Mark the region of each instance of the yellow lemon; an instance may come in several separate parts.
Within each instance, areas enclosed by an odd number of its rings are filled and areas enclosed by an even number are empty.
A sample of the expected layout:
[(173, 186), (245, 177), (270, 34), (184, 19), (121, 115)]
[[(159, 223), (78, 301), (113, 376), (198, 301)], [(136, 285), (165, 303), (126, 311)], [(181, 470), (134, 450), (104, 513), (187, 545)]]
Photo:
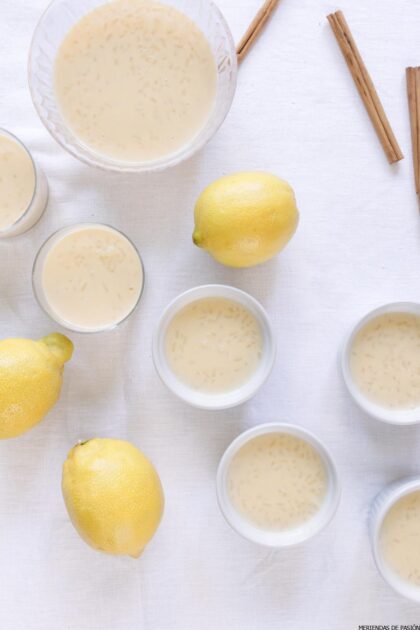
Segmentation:
[(90, 440), (75, 446), (69, 453), (63, 467), (62, 486), (64, 499), (71, 521), (82, 538), (93, 548), (111, 554), (138, 557), (157, 530), (163, 513), (164, 500), (162, 488), (157, 472), (149, 460), (131, 443), (120, 440), (103, 438)]
[(6, 339), (0, 341), (0, 439), (15, 437), (27, 431), (40, 422), (57, 401), (61, 390), (64, 363), (71, 358), (73, 350), (73, 344), (68, 338), (58, 333), (54, 333), (38, 341), (27, 339)]
[(262, 263), (271, 258), (284, 248), (295, 232), (298, 224), (299, 216), (293, 191), (288, 183), (271, 174), (262, 172), (243, 172), (224, 177), (217, 180), (207, 187), (198, 199), (195, 209), (195, 226), (193, 240), (196, 245), (208, 251), (216, 260), (225, 265), (233, 267), (249, 267)]

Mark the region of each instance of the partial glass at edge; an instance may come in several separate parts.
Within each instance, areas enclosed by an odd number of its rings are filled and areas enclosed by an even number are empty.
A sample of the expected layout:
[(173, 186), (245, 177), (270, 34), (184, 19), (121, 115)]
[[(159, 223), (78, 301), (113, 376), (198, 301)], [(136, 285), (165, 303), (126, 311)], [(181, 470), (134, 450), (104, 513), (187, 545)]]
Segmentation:
[(0, 136), (5, 136), (22, 147), (31, 160), (33, 166), (35, 178), (35, 185), (33, 194), (28, 206), (21, 216), (11, 225), (5, 229), (0, 230), (0, 239), (5, 239), (20, 235), (30, 230), (41, 218), (46, 208), (48, 201), (48, 183), (45, 174), (37, 165), (31, 153), (24, 143), (16, 136), (4, 128), (0, 128)]
[[(82, 222), (64, 227), (50, 235), (40, 248), (35, 258), (32, 271), (32, 286), (34, 295), (40, 307), (51, 319), (64, 328), (73, 332), (84, 334), (92, 334), (114, 330), (124, 323), (134, 312), (137, 308), (141, 299), (144, 290), (145, 280), (145, 272), (143, 262), (139, 252), (136, 246), (128, 236), (113, 226), (104, 223), (94, 222)], [(139, 295), (137, 300), (130, 311), (124, 318), (119, 321), (103, 327), (89, 329), (80, 327), (73, 325), (60, 317), (50, 306), (43, 290), (42, 277), (44, 264), (52, 245), (59, 241), (62, 236), (73, 231), (78, 228), (83, 228), (88, 226), (97, 226), (110, 228), (119, 234), (130, 243), (138, 257), (142, 273), (142, 283)]]
[(223, 15), (212, 0), (158, 0), (176, 8), (191, 18), (199, 27), (207, 38), (215, 58), (218, 72), (218, 87), (214, 107), (206, 124), (199, 134), (178, 152), (153, 161), (133, 163), (116, 160), (97, 153), (88, 147), (72, 133), (62, 117), (55, 95), (54, 86), (54, 67), (56, 55), (61, 44), (70, 29), (87, 13), (99, 6), (105, 4), (108, 0), (54, 0), (43, 14), (36, 28), (32, 41), (28, 65), (30, 91), (36, 109), (44, 125), (58, 143), (75, 157), (92, 166), (120, 172), (134, 172), (138, 173), (162, 170), (176, 165), (187, 159), (197, 152), (214, 136), (229, 112), (236, 89), (237, 69), (237, 60), (235, 44), (229, 27)]

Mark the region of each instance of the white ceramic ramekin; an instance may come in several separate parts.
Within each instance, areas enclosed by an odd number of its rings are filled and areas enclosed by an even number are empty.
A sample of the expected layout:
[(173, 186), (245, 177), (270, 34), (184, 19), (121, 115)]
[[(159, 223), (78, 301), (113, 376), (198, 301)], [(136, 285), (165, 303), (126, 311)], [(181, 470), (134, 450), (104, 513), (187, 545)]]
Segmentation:
[(420, 423), (420, 407), (413, 409), (390, 409), (382, 406), (369, 399), (357, 386), (353, 378), (350, 367), (350, 362), (351, 350), (356, 336), (363, 327), (374, 318), (389, 313), (404, 313), (418, 315), (420, 316), (420, 304), (409, 302), (401, 302), (388, 304), (374, 310), (362, 318), (356, 325), (351, 332), (346, 341), (342, 352), (341, 363), (344, 380), (350, 394), (361, 409), (374, 418), (391, 424), (402, 425), (410, 425)]
[[(279, 423), (272, 423), (257, 426), (238, 436), (230, 445), (225, 452), (219, 464), (217, 475), (217, 494), (219, 505), (223, 515), (228, 523), (238, 534), (251, 541), (261, 545), (276, 548), (289, 547), (303, 542), (311, 538), (324, 529), (332, 519), (338, 507), (341, 493), (336, 469), (330, 454), (326, 448), (312, 433), (295, 425)], [(274, 433), (287, 434), (302, 439), (314, 448), (320, 456), (324, 464), (327, 473), (328, 487), (324, 502), (318, 513), (312, 518), (298, 527), (283, 531), (271, 531), (258, 528), (239, 514), (232, 504), (228, 491), (228, 475), (231, 462), (240, 449), (251, 440), (259, 436)]]
[(28, 206), (22, 215), (10, 226), (0, 231), (0, 239), (3, 239), (20, 235), (26, 232), (34, 226), (41, 218), (47, 206), (49, 192), (47, 179), (44, 173), (34, 159), (28, 148), (24, 145), (22, 141), (13, 134), (3, 129), (0, 129), (0, 135), (7, 137), (22, 147), (29, 157), (33, 165), (35, 176), (35, 186), (32, 198)]
[(372, 504), (369, 519), (369, 531), (374, 559), (379, 572), (387, 583), (399, 594), (420, 604), (420, 588), (409, 584), (403, 580), (394, 572), (387, 565), (382, 556), (380, 548), (380, 534), (382, 525), (386, 516), (395, 503), (408, 494), (416, 491), (420, 491), (420, 477), (409, 477), (393, 483), (380, 492), (374, 500)]
[[(164, 311), (158, 324), (153, 341), (153, 358), (156, 369), (161, 379), (168, 388), (181, 399), (193, 406), (201, 409), (218, 410), (226, 409), (239, 405), (254, 396), (269, 376), (275, 360), (276, 346), (272, 329), (267, 313), (258, 301), (248, 294), (231, 286), (214, 284), (200, 286), (187, 291), (173, 300)], [(165, 344), (165, 337), (168, 326), (176, 314), (186, 306), (198, 300), (211, 297), (228, 299), (240, 304), (249, 310), (256, 318), (261, 327), (263, 338), (263, 354), (262, 359), (256, 371), (244, 385), (231, 391), (220, 393), (207, 393), (198, 391), (181, 382), (171, 370), (166, 359)]]

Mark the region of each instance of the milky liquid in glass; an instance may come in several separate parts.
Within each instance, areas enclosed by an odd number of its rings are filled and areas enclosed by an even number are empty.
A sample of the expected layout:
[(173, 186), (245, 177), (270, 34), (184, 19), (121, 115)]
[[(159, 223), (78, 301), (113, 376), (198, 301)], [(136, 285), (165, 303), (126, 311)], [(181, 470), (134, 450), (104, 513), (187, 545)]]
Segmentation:
[(93, 150), (108, 157), (129, 162), (147, 162), (175, 153), (190, 142), (206, 124), (214, 105), (217, 87), (217, 72), (215, 60), (206, 37), (191, 19), (176, 9), (152, 0), (114, 0), (93, 10), (76, 23), (66, 36), (58, 52), (55, 64), (55, 90), (58, 103), (65, 121), (76, 136)]
[(0, 230), (5, 230), (13, 225), (26, 211), (30, 205), (35, 191), (36, 178), (34, 165), (30, 156), (21, 144), (10, 137), (0, 132)]
[(251, 312), (239, 303), (223, 298), (203, 298), (188, 305), (175, 315), (168, 327), (165, 339), (165, 351), (169, 367), (182, 382), (199, 391), (219, 393), (233, 390), (248, 381), (257, 369), (262, 356), (263, 340), (260, 324)]
[(384, 519), (379, 536), (379, 543), (382, 556), (387, 565), (399, 578), (420, 588), (420, 491), (415, 491), (399, 499), (391, 508)]
[(367, 323), (358, 333), (355, 337), (351, 348), (350, 359), (350, 368), (355, 383), (366, 396), (381, 406), (393, 409), (413, 409), (420, 406), (420, 316), (406, 313), (386, 313), (375, 318)]
[(44, 260), (42, 271), (42, 289), (48, 306), (58, 319), (72, 326), (87, 330), (112, 326), (119, 323), (128, 316), (135, 306), (140, 296), (143, 284), (143, 272), (139, 255), (129, 240), (117, 231), (107, 226), (98, 225), (78, 226), (53, 243)]
[(233, 506), (245, 518), (254, 525), (262, 529), (276, 531), (290, 530), (310, 520), (320, 509), (326, 497), (327, 491), (327, 472), (322, 459), (315, 449), (307, 442), (292, 435), (273, 433), (255, 437), (243, 446), (233, 458), (228, 471), (228, 493)]

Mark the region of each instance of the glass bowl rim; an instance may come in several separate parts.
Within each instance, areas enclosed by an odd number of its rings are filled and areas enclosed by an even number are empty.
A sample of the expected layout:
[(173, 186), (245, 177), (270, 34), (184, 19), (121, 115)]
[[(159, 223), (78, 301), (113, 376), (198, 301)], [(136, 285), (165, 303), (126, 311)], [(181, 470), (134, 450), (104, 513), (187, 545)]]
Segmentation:
[[(146, 281), (145, 269), (143, 260), (135, 243), (121, 230), (112, 225), (102, 222), (82, 221), (61, 227), (53, 232), (43, 241), (36, 254), (32, 267), (31, 277), (32, 289), (36, 302), (44, 313), (54, 322), (65, 329), (75, 333), (85, 335), (105, 333), (115, 330), (128, 320), (137, 309), (143, 295)], [(62, 232), (72, 228), (76, 228), (81, 226), (99, 226), (108, 228), (118, 233), (130, 243), (137, 255), (139, 260), (142, 273), (142, 286), (138, 297), (135, 303), (128, 313), (119, 321), (107, 326), (95, 329), (85, 330), (74, 328), (69, 324), (59, 320), (46, 310), (39, 297), (37, 289), (35, 285), (35, 276), (40, 257), (45, 247), (51, 240)]]
[(3, 127), (0, 127), (0, 136), (2, 135), (8, 137), (22, 147), (22, 148), (29, 157), (33, 167), (35, 183), (32, 196), (24, 212), (10, 225), (5, 229), (0, 229), (0, 237), (4, 238), (8, 236), (8, 232), (13, 230), (20, 222), (24, 220), (30, 211), (39, 189), (39, 172), (35, 161), (31, 152), (24, 142), (16, 135)]
[[(208, 132), (196, 143), (199, 137), (214, 118), (215, 106), (211, 111), (204, 128), (185, 145), (179, 151), (158, 159), (147, 162), (127, 162), (115, 160), (96, 152), (77, 138), (63, 119), (63, 124), (70, 135), (74, 138), (75, 146), (69, 145), (54, 129), (43, 116), (39, 100), (36, 95), (40, 93), (34, 87), (33, 55), (35, 44), (39, 35), (39, 30), (50, 10), (55, 6), (69, 0), (51, 0), (41, 15), (36, 25), (32, 36), (28, 54), (27, 73), (29, 89), (32, 101), (36, 111), (43, 125), (56, 142), (67, 152), (80, 161), (92, 167), (108, 172), (140, 174), (158, 172), (174, 167), (188, 160), (202, 149), (216, 134), (225, 120), (231, 109), (237, 86), (238, 64), (236, 52), (236, 47), (232, 32), (227, 21), (222, 12), (213, 0), (200, 0), (208, 4), (209, 8), (218, 18), (227, 38), (229, 50), (229, 56), (233, 62), (232, 67), (232, 77), (229, 82), (224, 110), (214, 129)], [(89, 155), (82, 155), (79, 150), (80, 146)], [(104, 5), (113, 0), (103, 0)]]

